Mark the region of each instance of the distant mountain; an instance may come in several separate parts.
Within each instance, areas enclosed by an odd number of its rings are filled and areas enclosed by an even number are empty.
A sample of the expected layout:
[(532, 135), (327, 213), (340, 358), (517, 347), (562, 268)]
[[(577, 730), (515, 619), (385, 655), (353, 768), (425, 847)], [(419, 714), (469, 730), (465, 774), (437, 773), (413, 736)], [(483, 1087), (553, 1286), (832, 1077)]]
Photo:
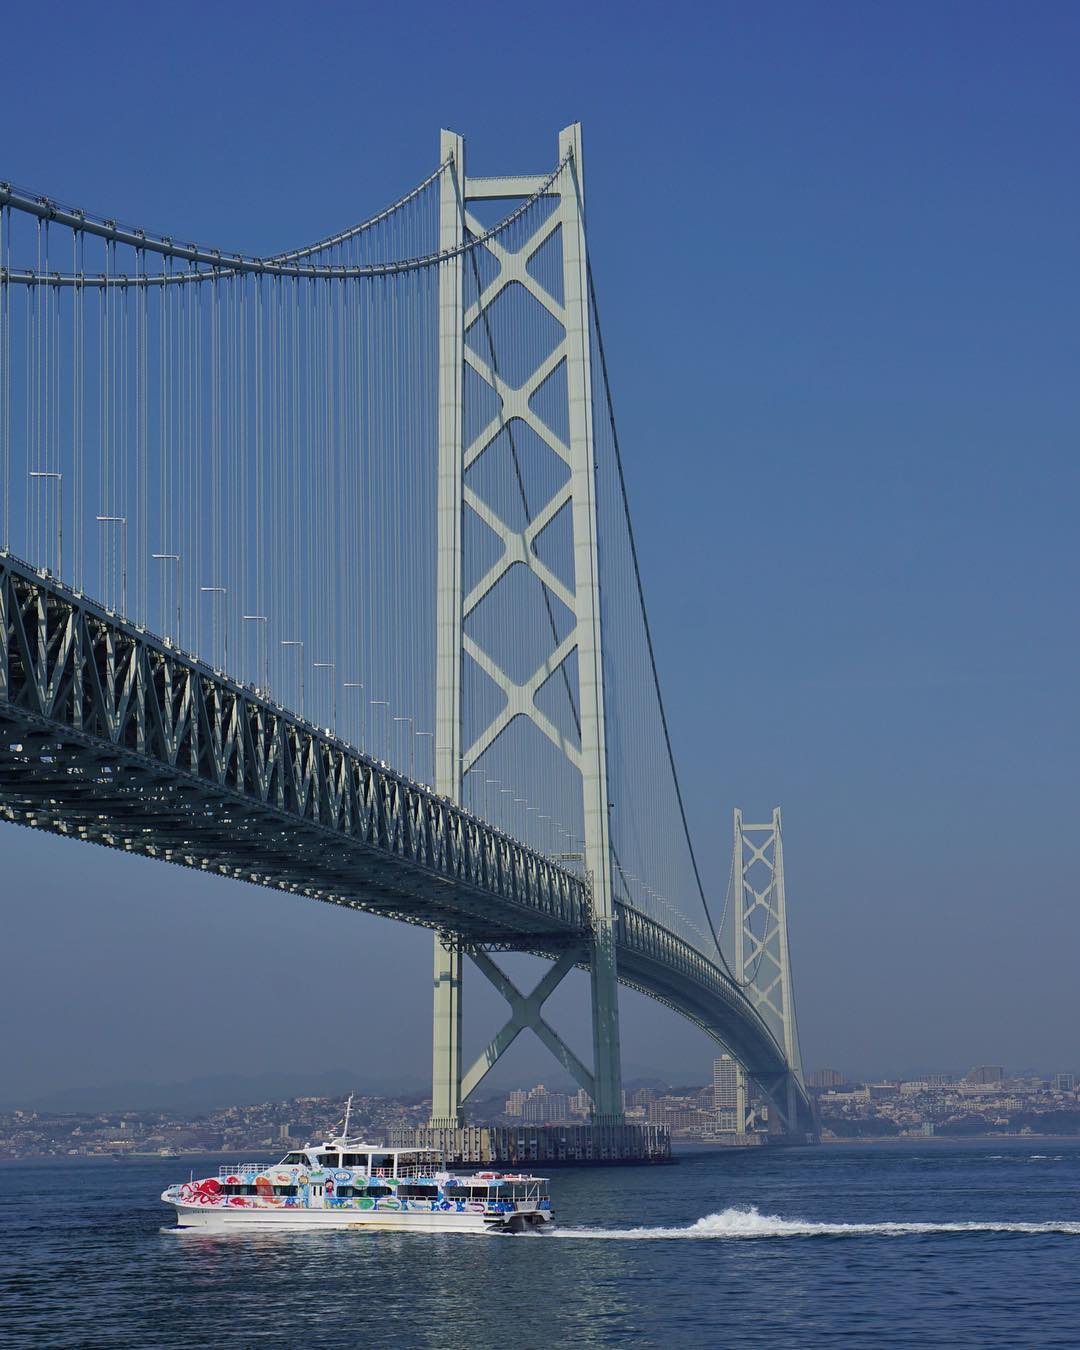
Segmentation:
[(138, 1081), (57, 1090), (29, 1101), (7, 1103), (5, 1109), (20, 1108), (46, 1112), (109, 1112), (156, 1110), (194, 1114), (222, 1107), (283, 1100), (299, 1096), (345, 1096), (350, 1092), (420, 1099), (429, 1094), (430, 1086), (420, 1077), (401, 1076), (395, 1079), (373, 1079), (355, 1070), (336, 1069), (310, 1073), (275, 1072), (251, 1076), (220, 1074), (169, 1084)]
[[(24, 1109), (48, 1112), (113, 1112), (153, 1110), (195, 1114), (226, 1106), (285, 1100), (297, 1096), (343, 1097), (353, 1091), (417, 1102), (430, 1095), (430, 1079), (420, 1075), (373, 1076), (361, 1070), (338, 1068), (310, 1073), (282, 1071), (246, 1076), (224, 1073), (173, 1083), (134, 1081), (58, 1089), (31, 1099), (0, 1102), (0, 1110)], [(512, 1087), (529, 1088), (542, 1081), (550, 1091), (575, 1093), (578, 1085), (558, 1069), (521, 1072), (501, 1068), (485, 1085), (486, 1091), (473, 1105), (504, 1098)], [(630, 1064), (625, 1067), (623, 1085), (628, 1092), (641, 1087), (666, 1089), (672, 1080), (646, 1065)], [(705, 1081), (709, 1073), (680, 1070), (681, 1081)]]

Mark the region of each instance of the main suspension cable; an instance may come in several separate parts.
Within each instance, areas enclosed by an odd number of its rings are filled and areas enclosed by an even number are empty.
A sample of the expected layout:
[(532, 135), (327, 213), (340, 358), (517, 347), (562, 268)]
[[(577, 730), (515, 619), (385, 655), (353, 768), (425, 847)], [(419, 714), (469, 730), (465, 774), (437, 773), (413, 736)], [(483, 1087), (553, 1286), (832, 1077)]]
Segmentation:
[[(257, 273), (294, 277), (350, 278), (364, 276), (385, 276), (428, 267), (470, 252), (506, 231), (538, 200), (547, 194), (569, 160), (567, 155), (545, 181), (509, 215), (481, 235), (473, 237), (451, 248), (389, 263), (346, 266), (280, 262), (192, 244), (179, 244), (170, 237), (152, 235), (141, 229), (118, 226), (114, 220), (98, 218), (76, 208), (63, 206), (47, 197), (15, 188), (8, 182), (0, 181), (0, 203), (45, 221), (55, 221), (70, 228), (117, 243), (187, 262), (200, 264), (207, 270), (169, 275), (170, 285), (219, 279), (235, 272)], [(166, 284), (159, 278), (120, 276), (73, 276), (40, 269), (2, 269), (0, 280), (29, 285), (44, 283), (54, 286), (116, 286)]]
[(670, 768), (685, 839), (699, 897), (719, 959), (729, 976), (731, 972), (720, 945), (718, 932), (713, 922), (691, 836), (672, 745), (664, 701), (662, 695), (651, 630), (645, 598), (635, 537), (632, 524), (615, 416), (591, 262), (587, 255), (586, 266), (590, 302), (595, 319), (597, 342), (622, 506), (628, 534), (633, 570), (640, 606), (652, 678), (656, 694), (665, 748)]

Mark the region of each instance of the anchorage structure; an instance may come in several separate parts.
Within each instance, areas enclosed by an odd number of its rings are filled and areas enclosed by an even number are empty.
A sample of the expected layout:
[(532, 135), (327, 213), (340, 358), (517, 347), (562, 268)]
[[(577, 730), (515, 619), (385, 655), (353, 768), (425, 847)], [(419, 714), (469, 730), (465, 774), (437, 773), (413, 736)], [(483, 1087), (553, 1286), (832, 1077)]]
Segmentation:
[[(613, 1124), (622, 1119), (614, 913), (608, 814), (592, 396), (580, 125), (574, 124), (559, 135), (559, 170), (547, 194), (558, 203), (517, 250), (489, 248), (497, 266), (489, 276), (467, 278), (465, 258), (442, 270), (440, 292), (437, 723), (436, 789), (458, 802), (464, 777), (516, 717), (528, 718), (580, 774), (584, 825), (584, 860), (593, 904), (590, 960), (594, 1067), (591, 1074), (539, 1014), (543, 1002), (580, 957), (572, 950), (556, 963), (528, 998), (523, 997), (487, 955), (450, 932), (435, 937), (432, 1125), (451, 1128), (463, 1124), (462, 1103), (521, 1030), (530, 1026), (593, 1099), (596, 1123)], [(567, 608), (576, 622), (546, 658), (521, 681), (470, 638), (466, 622), (517, 565), (529, 569), (542, 587), (552, 632), (551, 597)], [(525, 529), (513, 530), (464, 484), (466, 471), (500, 436), (506, 439), (520, 475), (515, 429), (528, 428), (569, 468), (568, 480), (538, 507), (525, 501)], [(451, 167), (441, 182), (441, 248), (451, 252), (485, 231), (469, 208), (483, 201), (530, 198), (545, 185), (542, 176), (468, 177), (463, 137), (443, 131), (440, 158)], [(554, 345), (510, 374), (501, 370), (490, 334), (498, 304), (514, 286), (524, 288), (559, 327)], [(461, 1056), (462, 958), (466, 952), (512, 1006), (511, 1019), (464, 1077)], [(580, 745), (573, 744), (539, 708), (535, 695), (576, 652), (577, 688), (570, 695), (578, 711)], [(504, 697), (504, 705), (465, 738), (462, 662), (475, 661)], [(465, 509), (477, 513), (501, 541), (502, 553), (465, 593)], [(543, 530), (566, 509), (572, 522), (574, 585), (568, 587), (542, 560), (536, 544)], [(469, 369), (498, 396), (493, 417), (466, 417), (464, 383)], [(561, 248), (561, 285), (543, 286), (528, 264), (556, 240)], [(555, 397), (566, 399), (562, 417), (536, 415), (536, 395), (561, 374)], [(508, 609), (509, 624), (526, 622)]]

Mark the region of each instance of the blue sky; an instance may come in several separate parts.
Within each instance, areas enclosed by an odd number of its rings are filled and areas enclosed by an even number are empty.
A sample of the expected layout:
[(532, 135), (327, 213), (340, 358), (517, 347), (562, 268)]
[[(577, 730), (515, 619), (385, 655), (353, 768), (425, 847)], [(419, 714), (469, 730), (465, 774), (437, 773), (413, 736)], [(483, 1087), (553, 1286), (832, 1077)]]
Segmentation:
[[(721, 839), (707, 871), (723, 890), (731, 808), (782, 808), (804, 1058), (856, 1071), (960, 1067), (979, 1061), (1074, 1069), (1078, 938), (1076, 534), (1078, 403), (1077, 8), (1055, 3), (438, 6), (208, 6), (169, 11), (125, 4), (12, 9), (3, 20), (7, 61), (0, 176), (125, 221), (259, 254), (328, 234), (382, 206), (434, 166), (441, 124), (464, 132), (474, 172), (550, 168), (559, 127), (583, 121), (590, 237), (639, 544), (676, 745), (699, 839)], [(341, 1064), (375, 1075), (424, 1078), (428, 1059), (428, 937), (422, 933), (4, 827), (6, 972), (0, 990), (6, 1099), (69, 1084)], [(712, 1050), (690, 1027), (626, 995), (623, 1035), (628, 1066), (702, 1071)], [(350, 1041), (325, 1033), (331, 1014), (359, 1027), (384, 1022), (391, 1006), (395, 1031)], [(531, 1046), (512, 1062), (511, 1078), (553, 1074)], [(470, 996), (475, 1035), (500, 1010), (478, 987)]]

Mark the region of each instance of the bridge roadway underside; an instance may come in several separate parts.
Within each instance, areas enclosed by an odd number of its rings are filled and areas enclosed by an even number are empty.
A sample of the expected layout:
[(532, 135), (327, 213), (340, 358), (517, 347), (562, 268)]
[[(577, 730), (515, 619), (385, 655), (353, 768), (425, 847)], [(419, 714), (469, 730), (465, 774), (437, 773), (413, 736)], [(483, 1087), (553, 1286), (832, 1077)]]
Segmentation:
[[(591, 955), (589, 895), (584, 880), (302, 719), (7, 555), (0, 553), (0, 819), (459, 935), (464, 943), (555, 956), (575, 946), (586, 969)], [(620, 904), (615, 925), (619, 980), (669, 1006), (711, 1033), (772, 1095), (787, 1074), (783, 1054), (769, 1030), (725, 969), (649, 917)], [(798, 1128), (812, 1128), (809, 1106), (800, 1090)]]
[(0, 703), (0, 819), (224, 876), (432, 928), (458, 932), (466, 941), (504, 946), (559, 948), (585, 933), (572, 926), (553, 928), (545, 916), (522, 905), (520, 913), (509, 914), (506, 902), (460, 879), (454, 882), (385, 850), (368, 846), (321, 824), (254, 802), (234, 790), (210, 786), (176, 768), (164, 768), (140, 756)]

